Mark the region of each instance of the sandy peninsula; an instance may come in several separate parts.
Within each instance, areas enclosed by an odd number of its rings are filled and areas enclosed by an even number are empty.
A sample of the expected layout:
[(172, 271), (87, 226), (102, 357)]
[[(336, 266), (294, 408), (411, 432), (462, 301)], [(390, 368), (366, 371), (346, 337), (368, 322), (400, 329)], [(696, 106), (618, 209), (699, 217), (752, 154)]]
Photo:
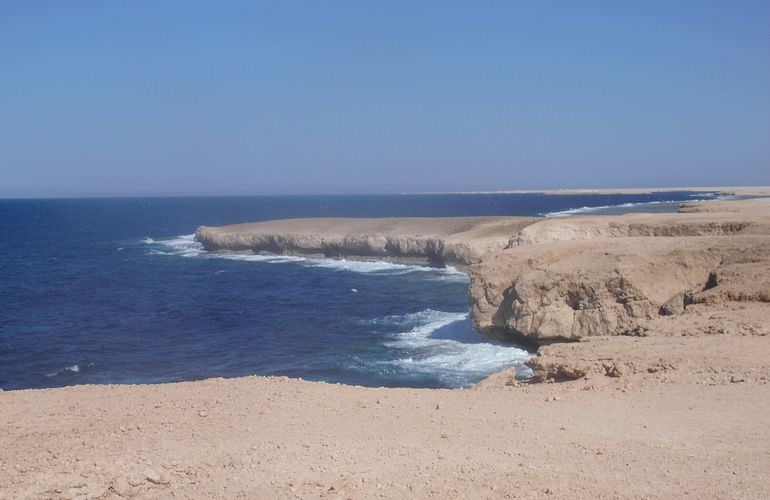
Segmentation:
[(770, 199), (688, 204), (675, 214), (575, 217), (554, 219), (494, 218), (278, 221), (198, 230), (198, 238), (210, 250), (421, 259), (435, 264), (464, 265), (470, 274), (469, 305), (474, 324), (486, 335), (520, 339), (538, 347), (532, 382), (517, 381), (512, 372), (501, 372), (468, 390), (376, 389), (262, 377), (137, 386), (85, 386), (0, 393), (0, 497), (7, 498), (649, 498), (770, 498), (770, 333)]

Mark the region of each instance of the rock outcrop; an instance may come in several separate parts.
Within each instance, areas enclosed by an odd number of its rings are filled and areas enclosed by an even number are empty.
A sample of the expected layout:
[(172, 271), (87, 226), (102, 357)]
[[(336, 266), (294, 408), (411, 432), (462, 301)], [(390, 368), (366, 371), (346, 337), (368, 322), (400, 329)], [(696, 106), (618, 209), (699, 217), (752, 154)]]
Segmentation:
[(770, 302), (770, 200), (753, 200), (745, 202), (719, 203), (731, 212), (716, 212), (705, 203), (707, 212), (694, 213), (690, 206), (687, 214), (642, 214), (612, 217), (580, 217), (545, 220), (527, 227), (512, 237), (508, 249), (485, 256), (482, 262), (471, 269), (471, 315), (478, 330), (495, 337), (519, 337), (540, 344), (558, 341), (579, 340), (588, 336), (647, 335), (653, 333), (650, 322), (661, 316), (682, 314), (693, 304), (723, 305), (728, 302)]
[(587, 336), (625, 335), (645, 335), (649, 329), (647, 323), (658, 316), (680, 314), (690, 305), (700, 303), (720, 304), (729, 301), (751, 301), (768, 302), (770, 298), (770, 236), (735, 236), (727, 238), (692, 237), (688, 238), (623, 238), (573, 241), (521, 247), (490, 255), (471, 271), (471, 312), (477, 330), (496, 336), (521, 336), (539, 343), (580, 339)]
[(209, 251), (247, 251), (257, 253), (263, 252), (287, 255), (316, 255), (331, 257), (414, 259), (434, 265), (458, 265), (462, 267), (479, 262), (482, 255), (505, 249), (511, 235), (541, 219), (526, 217), (448, 217), (444, 218), (381, 218), (373, 219), (329, 218), (276, 220), (219, 227), (198, 227), (195, 238)]
[[(770, 325), (764, 325), (761, 332), (753, 335), (701, 335), (687, 337), (685, 348), (681, 336), (659, 337), (652, 339), (644, 339), (628, 337), (602, 337), (588, 338), (581, 342), (553, 344), (541, 348), (536, 356), (527, 362), (533, 371), (533, 381), (543, 382), (548, 381), (560, 382), (580, 379), (589, 384), (588, 388), (597, 387), (612, 381), (641, 384), (648, 382), (685, 382), (712, 385), (741, 382), (765, 384), (770, 380), (770, 363), (757, 353), (770, 353), (770, 344), (765, 336), (770, 329)], [(754, 311), (750, 307), (747, 315), (750, 322)], [(498, 376), (505, 378), (504, 372)]]

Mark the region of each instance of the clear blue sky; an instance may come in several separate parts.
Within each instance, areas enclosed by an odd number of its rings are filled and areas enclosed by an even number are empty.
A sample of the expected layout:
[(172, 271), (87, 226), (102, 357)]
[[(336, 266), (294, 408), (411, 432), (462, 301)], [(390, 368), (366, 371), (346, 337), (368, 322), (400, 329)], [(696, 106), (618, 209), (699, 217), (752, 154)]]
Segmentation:
[(0, 2), (0, 196), (146, 195), (356, 193), (585, 187), (770, 184), (770, 1), (760, 1), (452, 2), (346, 1), (206, 2), (184, 1), (4, 1)]

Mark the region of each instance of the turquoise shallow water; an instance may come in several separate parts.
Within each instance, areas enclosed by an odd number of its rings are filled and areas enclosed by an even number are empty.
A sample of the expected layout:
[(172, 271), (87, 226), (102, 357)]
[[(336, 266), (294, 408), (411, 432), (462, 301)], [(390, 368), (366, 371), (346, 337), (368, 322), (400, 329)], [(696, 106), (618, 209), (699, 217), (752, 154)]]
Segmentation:
[(214, 376), (279, 375), (371, 386), (465, 387), (500, 369), (521, 364), (529, 355), (517, 346), (489, 342), (472, 330), (467, 314), (467, 276), (454, 270), (384, 263), (206, 253), (191, 237), (195, 227), (277, 218), (327, 216), (380, 216), (538, 215), (573, 209), (588, 211), (607, 206), (685, 200), (708, 195), (687, 193), (655, 193), (648, 195), (547, 196), (543, 195), (443, 195), (43, 200), (0, 200), (0, 388), (9, 389), (59, 386), (86, 383), (141, 383), (191, 380)]

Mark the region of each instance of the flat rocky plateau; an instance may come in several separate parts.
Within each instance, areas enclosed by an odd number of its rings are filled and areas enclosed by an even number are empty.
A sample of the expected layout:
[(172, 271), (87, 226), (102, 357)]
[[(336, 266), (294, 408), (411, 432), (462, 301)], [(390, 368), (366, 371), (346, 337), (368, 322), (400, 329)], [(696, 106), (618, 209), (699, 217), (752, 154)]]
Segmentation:
[(516, 381), (512, 371), (498, 373), (469, 390), (373, 389), (278, 378), (253, 377), (143, 386), (79, 386), (57, 389), (0, 392), (0, 497), (9, 498), (376, 498), (770, 498), (770, 272), (770, 199), (688, 204), (677, 214), (577, 217), (546, 219), (512, 218), (404, 219), (353, 220), (283, 221), (198, 230), (198, 238), (210, 249), (421, 258), (436, 263), (464, 265), (471, 275), (470, 308), (475, 325), (487, 335), (521, 338), (541, 347), (530, 363), (535, 375), (531, 382)]

